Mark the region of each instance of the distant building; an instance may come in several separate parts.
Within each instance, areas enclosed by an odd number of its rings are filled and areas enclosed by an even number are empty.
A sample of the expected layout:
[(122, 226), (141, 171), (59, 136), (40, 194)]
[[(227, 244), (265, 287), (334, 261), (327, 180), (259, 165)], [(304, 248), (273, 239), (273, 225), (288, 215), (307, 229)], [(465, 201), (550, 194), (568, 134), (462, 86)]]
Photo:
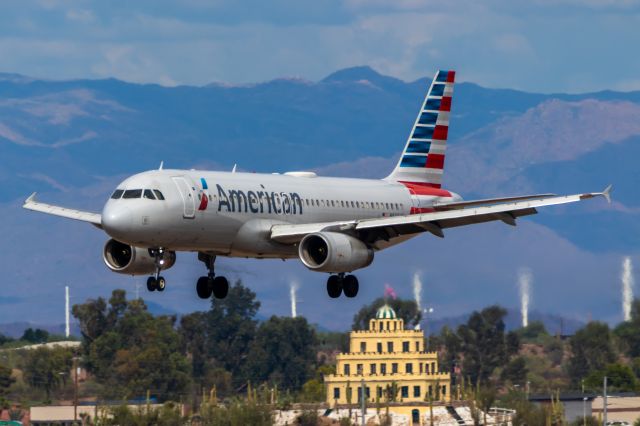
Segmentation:
[[(439, 372), (437, 352), (425, 352), (424, 333), (420, 330), (405, 330), (403, 319), (398, 319), (393, 309), (389, 305), (385, 305), (377, 311), (375, 318), (370, 320), (368, 330), (350, 332), (350, 352), (337, 355), (336, 374), (325, 377), (327, 395), (326, 400), (330, 406), (350, 403), (355, 404), (361, 401), (361, 383), (364, 378), (365, 396), (367, 404), (392, 402), (394, 412), (410, 413), (414, 415), (423, 415), (427, 401), (445, 403), (450, 401), (450, 374)], [(402, 405), (406, 405), (405, 409), (400, 409)]]

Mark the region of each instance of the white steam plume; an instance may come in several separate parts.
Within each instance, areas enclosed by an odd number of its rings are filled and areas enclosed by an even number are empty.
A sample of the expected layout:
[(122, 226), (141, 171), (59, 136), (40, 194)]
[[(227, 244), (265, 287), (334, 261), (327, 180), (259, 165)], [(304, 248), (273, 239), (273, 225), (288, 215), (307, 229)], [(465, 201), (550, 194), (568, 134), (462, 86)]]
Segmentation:
[(294, 281), (293, 280), (290, 284), (290, 288), (291, 310), (291, 317), (296, 319), (297, 315), (297, 295), (298, 283)]
[(526, 268), (521, 268), (518, 273), (519, 288), (520, 290), (521, 305), (522, 327), (527, 327), (529, 322), (528, 315), (529, 311), (530, 297), (530, 287), (532, 279), (532, 274), (530, 269)]
[(414, 274), (413, 279), (413, 291), (416, 304), (419, 312), (423, 311), (422, 310), (421, 299), (422, 289), (421, 272), (417, 270)]
[(622, 285), (622, 303), (623, 317), (624, 321), (631, 321), (631, 307), (633, 299), (633, 291), (634, 283), (632, 262), (630, 257), (626, 256), (623, 260), (621, 277)]

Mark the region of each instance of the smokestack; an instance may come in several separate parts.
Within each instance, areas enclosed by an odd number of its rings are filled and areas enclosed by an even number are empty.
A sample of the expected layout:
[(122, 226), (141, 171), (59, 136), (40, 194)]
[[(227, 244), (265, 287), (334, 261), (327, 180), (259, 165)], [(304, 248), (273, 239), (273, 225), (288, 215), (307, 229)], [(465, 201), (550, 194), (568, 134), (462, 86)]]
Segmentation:
[(297, 282), (294, 281), (290, 283), (290, 288), (291, 310), (291, 317), (296, 319), (297, 315), (297, 290), (298, 286)]
[(65, 286), (65, 337), (69, 338), (70, 336), (70, 322), (69, 291), (69, 286)]
[(422, 291), (421, 272), (417, 270), (414, 274), (413, 279), (413, 290), (414, 296), (418, 311), (422, 313), (421, 296)]
[(530, 286), (532, 279), (532, 274), (529, 268), (521, 268), (518, 273), (519, 286), (520, 290), (521, 305), (522, 327), (527, 327), (529, 322), (528, 318), (530, 299)]
[(633, 300), (633, 289), (634, 283), (632, 262), (630, 256), (623, 257), (621, 278), (622, 284), (622, 305), (623, 321), (631, 321), (631, 308)]

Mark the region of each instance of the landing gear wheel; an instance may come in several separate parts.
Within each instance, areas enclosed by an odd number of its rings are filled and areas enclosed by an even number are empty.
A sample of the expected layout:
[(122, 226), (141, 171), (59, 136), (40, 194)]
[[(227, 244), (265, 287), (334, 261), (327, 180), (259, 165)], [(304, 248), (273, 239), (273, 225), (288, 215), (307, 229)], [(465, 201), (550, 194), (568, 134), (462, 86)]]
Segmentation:
[(359, 283), (357, 278), (353, 275), (347, 275), (344, 279), (343, 284), (343, 288), (345, 296), (349, 298), (352, 298), (357, 296), (359, 288)]
[(335, 275), (331, 275), (327, 281), (327, 292), (330, 298), (338, 298), (341, 294), (343, 289), (342, 286), (342, 281), (339, 276)]
[(162, 292), (165, 290), (166, 286), (166, 281), (164, 277), (159, 277), (156, 281), (156, 290), (160, 292)]
[(207, 299), (211, 297), (212, 291), (210, 283), (209, 277), (204, 276), (199, 278), (197, 282), (196, 289), (198, 296), (202, 299)]
[(147, 279), (147, 287), (148, 291), (152, 292), (156, 290), (157, 284), (156, 278), (152, 276)]
[(219, 299), (223, 299), (227, 296), (229, 288), (229, 284), (227, 279), (222, 276), (218, 276), (213, 279), (213, 287), (212, 289), (214, 297)]

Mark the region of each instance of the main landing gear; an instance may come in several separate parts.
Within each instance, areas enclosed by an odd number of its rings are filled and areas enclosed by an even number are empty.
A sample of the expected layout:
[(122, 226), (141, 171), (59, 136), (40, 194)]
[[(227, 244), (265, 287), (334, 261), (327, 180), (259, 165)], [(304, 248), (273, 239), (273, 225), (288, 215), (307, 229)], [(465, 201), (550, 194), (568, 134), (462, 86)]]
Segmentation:
[(359, 283), (357, 278), (353, 275), (346, 275), (343, 273), (338, 273), (340, 274), (330, 276), (327, 281), (327, 293), (332, 298), (337, 298), (344, 292), (345, 297), (352, 298), (357, 296), (359, 288)]
[(207, 299), (211, 297), (212, 293), (215, 298), (222, 299), (227, 296), (229, 288), (228, 280), (222, 276), (215, 276), (214, 269), (214, 265), (216, 257), (215, 255), (211, 255), (200, 252), (198, 254), (198, 259), (207, 265), (208, 275), (199, 278), (196, 285), (196, 290), (199, 297), (203, 299)]
[(147, 287), (148, 291), (152, 292), (156, 290), (160, 292), (164, 291), (166, 286), (166, 281), (164, 277), (160, 276), (160, 273), (165, 262), (164, 257), (164, 248), (158, 248), (156, 249), (149, 249), (149, 253), (155, 260), (155, 265), (156, 269), (154, 275), (149, 277), (147, 280)]

